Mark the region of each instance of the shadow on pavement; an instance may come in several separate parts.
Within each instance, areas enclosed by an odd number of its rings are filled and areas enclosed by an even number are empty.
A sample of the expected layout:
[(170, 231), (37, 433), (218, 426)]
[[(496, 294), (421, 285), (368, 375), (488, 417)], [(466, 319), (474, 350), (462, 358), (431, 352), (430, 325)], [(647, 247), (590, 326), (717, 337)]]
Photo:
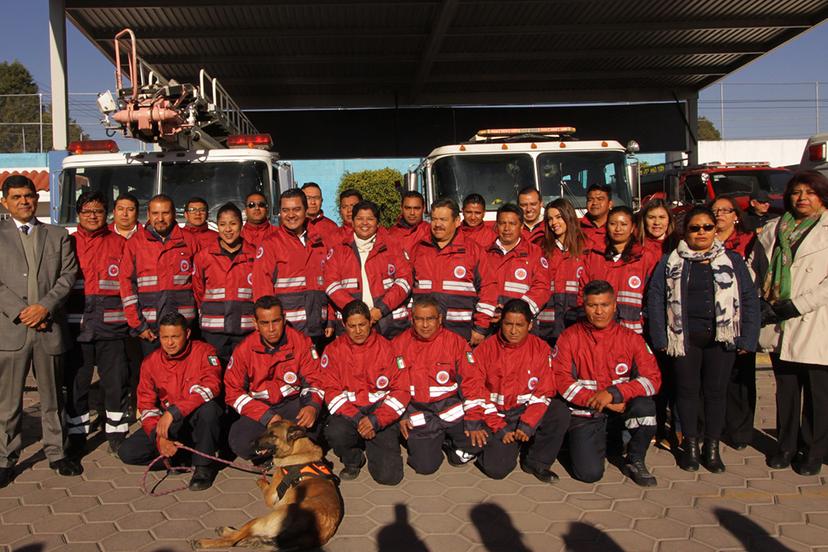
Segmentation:
[(761, 541), (761, 549), (765, 551), (776, 552), (792, 552), (791, 549), (780, 543), (763, 528), (743, 515), (734, 511), (721, 508), (715, 508), (714, 513), (722, 527), (729, 532), (740, 541), (746, 550), (756, 549), (757, 541)]
[(484, 548), (492, 552), (508, 550), (510, 552), (532, 552), (523, 544), (521, 533), (513, 526), (512, 521), (508, 513), (498, 505), (489, 503), (482, 503), (471, 509), (470, 516), (471, 520), (480, 535)]
[(562, 537), (567, 551), (576, 552), (624, 552), (622, 548), (609, 536), (599, 529), (591, 525), (580, 522), (573, 522), (570, 526), (569, 532)]
[(378, 552), (429, 552), (428, 548), (423, 541), (419, 539), (414, 529), (409, 522), (408, 510), (406, 505), (398, 503), (394, 505), (394, 521), (381, 529), (377, 534), (376, 542)]

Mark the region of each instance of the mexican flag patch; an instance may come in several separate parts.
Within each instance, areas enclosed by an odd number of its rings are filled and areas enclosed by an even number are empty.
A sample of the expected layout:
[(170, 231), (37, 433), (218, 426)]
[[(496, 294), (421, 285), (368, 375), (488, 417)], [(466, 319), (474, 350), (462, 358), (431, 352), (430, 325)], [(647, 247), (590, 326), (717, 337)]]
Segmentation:
[(396, 356), (396, 362), (398, 369), (402, 370), (403, 369), (405, 368), (405, 364), (403, 358), (398, 356), (397, 358)]
[(310, 350), (311, 355), (314, 360), (316, 360), (320, 357), (319, 356), (315, 348), (313, 346)]
[(467, 360), (470, 364), (474, 364), (475, 362), (473, 357), (472, 352), (469, 351), (467, 352), (466, 353)]
[(219, 360), (216, 356), (208, 356), (208, 361), (212, 366), (216, 366), (216, 367), (220, 365)]

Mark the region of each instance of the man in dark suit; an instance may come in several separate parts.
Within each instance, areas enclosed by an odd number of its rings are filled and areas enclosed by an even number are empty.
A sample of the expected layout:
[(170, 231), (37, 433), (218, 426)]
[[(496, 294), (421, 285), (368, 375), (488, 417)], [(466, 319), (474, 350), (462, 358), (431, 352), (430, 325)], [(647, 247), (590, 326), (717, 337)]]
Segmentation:
[(61, 423), (60, 387), (62, 380), (62, 354), (68, 350), (68, 336), (63, 305), (77, 278), (78, 265), (66, 231), (56, 226), (39, 223), (35, 217), (38, 196), (33, 182), (25, 176), (14, 175), (7, 178), (2, 185), (3, 205), (11, 215), (11, 219), (0, 221), (0, 249), (3, 253), (3, 260), (0, 264), (0, 392), (0, 488), (10, 483), (21, 446), (21, 420), (24, 385), (30, 367), (34, 367), (40, 398), (43, 448), (50, 466), (64, 476), (79, 475), (82, 470), (78, 462), (64, 456), (63, 435)]

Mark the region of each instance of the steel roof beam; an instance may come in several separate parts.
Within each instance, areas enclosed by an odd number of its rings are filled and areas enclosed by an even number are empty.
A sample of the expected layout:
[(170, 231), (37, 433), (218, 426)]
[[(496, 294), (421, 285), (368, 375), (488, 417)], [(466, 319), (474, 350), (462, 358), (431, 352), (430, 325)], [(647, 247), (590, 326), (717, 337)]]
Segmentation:
[(412, 98), (416, 98), (423, 88), (436, 58), (441, 49), (446, 33), (452, 22), (456, 13), (458, 5), (458, 0), (444, 0), (441, 6), (427, 43), (423, 51), (422, 57), (415, 77), (412, 83), (410, 94)]

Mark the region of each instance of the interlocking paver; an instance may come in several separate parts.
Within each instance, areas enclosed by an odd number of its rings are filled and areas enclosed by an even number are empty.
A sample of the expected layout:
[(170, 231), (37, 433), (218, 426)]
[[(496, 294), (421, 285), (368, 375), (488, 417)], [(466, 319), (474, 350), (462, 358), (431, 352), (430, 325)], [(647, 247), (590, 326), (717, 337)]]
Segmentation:
[(599, 529), (623, 529), (632, 527), (633, 519), (629, 516), (616, 511), (588, 511), (581, 517), (581, 521), (594, 526)]
[(131, 530), (144, 530), (149, 529), (167, 520), (161, 511), (142, 511), (140, 512), (135, 512), (129, 515), (117, 519), (115, 523), (120, 530), (128, 531)]
[(58, 515), (50, 515), (34, 521), (32, 525), (33, 534), (42, 534), (55, 533), (62, 534), (85, 523), (84, 520), (80, 514), (62, 514)]
[(818, 526), (810, 524), (804, 526), (780, 525), (780, 534), (790, 539), (805, 545), (812, 546), (823, 545), (828, 543), (828, 528)]
[(205, 528), (198, 520), (167, 520), (153, 527), (150, 531), (154, 537), (162, 539), (185, 539), (191, 537)]
[(109, 536), (119, 532), (114, 523), (94, 523), (84, 524), (77, 526), (64, 534), (68, 543), (97, 543)]
[(169, 519), (188, 519), (199, 518), (208, 512), (212, 511), (211, 506), (205, 502), (189, 502), (185, 503), (178, 503), (165, 507), (163, 510), (164, 515)]
[(47, 517), (51, 514), (48, 506), (21, 506), (15, 509), (6, 512), (0, 515), (4, 524), (16, 524), (21, 523), (25, 524), (41, 518)]
[(96, 497), (86, 496), (67, 496), (56, 501), (50, 504), (52, 511), (56, 514), (82, 512), (95, 508), (101, 504)]
[(2, 540), (6, 545), (22, 539), (31, 535), (31, 531), (28, 525), (21, 524), (19, 525), (4, 525), (2, 528)]
[(655, 539), (685, 539), (689, 534), (690, 530), (689, 526), (672, 519), (666, 519), (644, 520), (638, 520), (633, 527), (636, 531)]
[(649, 537), (637, 532), (629, 530), (618, 530), (607, 532), (608, 537), (611, 538), (620, 549), (628, 552), (645, 551), (651, 551), (655, 544), (655, 540)]
[(108, 504), (110, 505), (96, 507), (83, 513), (82, 516), (86, 522), (93, 522), (114, 521), (134, 513), (128, 504)]
[(100, 543), (102, 549), (107, 552), (124, 551), (132, 551), (137, 549), (154, 541), (154, 537), (147, 531), (124, 531), (108, 537)]

